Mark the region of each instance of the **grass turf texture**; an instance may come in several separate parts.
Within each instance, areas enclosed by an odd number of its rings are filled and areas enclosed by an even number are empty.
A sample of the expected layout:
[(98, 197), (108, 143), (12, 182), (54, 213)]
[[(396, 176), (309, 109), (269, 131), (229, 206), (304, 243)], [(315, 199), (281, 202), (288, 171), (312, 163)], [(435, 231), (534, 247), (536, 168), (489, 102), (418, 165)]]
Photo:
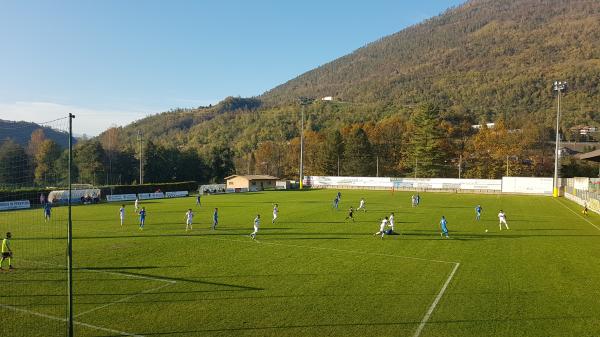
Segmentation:
[[(410, 193), (375, 191), (344, 191), (338, 212), (331, 208), (335, 190), (315, 191), (253, 193), (202, 197), (202, 207), (195, 206), (195, 198), (171, 199), (142, 202), (147, 210), (146, 228), (139, 232), (131, 203), (126, 206), (126, 226), (119, 226), (118, 203), (74, 207), (75, 315), (77, 336), (113, 336), (126, 333), (148, 336), (414, 336), (425, 315), (456, 265), (436, 260), (461, 263), (419, 336), (600, 336), (600, 244), (599, 216), (591, 214), (583, 220), (579, 207), (567, 201), (547, 197), (422, 193), (421, 207), (410, 208)], [(41, 209), (0, 213), (0, 232), (12, 231), (15, 271), (1, 273), (0, 320), (1, 336), (63, 336), (66, 323), (55, 319), (65, 317), (64, 226), (67, 208), (55, 208), (53, 222), (44, 224)], [(396, 229), (404, 235), (388, 236), (383, 240), (371, 235), (379, 229), (379, 219), (393, 211), (396, 216)], [(360, 197), (366, 197), (367, 212), (355, 212), (356, 223), (344, 221), (349, 206), (357, 207)], [(256, 242), (248, 238), (256, 212), (261, 214), (262, 224)], [(497, 210), (505, 209), (511, 231), (498, 231)], [(438, 222), (442, 214), (447, 217), (451, 240), (441, 239)], [(185, 211), (191, 207), (195, 210), (194, 231), (185, 233)], [(213, 207), (219, 207), (219, 225), (216, 231), (210, 231)], [(271, 225), (272, 203), (279, 203), (280, 219)], [(476, 223), (474, 207), (480, 203), (483, 208), (482, 220)]]

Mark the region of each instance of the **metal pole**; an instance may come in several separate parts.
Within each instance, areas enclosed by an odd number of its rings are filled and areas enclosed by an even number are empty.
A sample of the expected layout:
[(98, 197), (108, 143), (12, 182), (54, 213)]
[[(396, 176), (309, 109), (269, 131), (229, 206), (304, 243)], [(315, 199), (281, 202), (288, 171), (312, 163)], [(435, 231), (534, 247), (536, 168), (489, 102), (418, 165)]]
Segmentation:
[(462, 154), (460, 154), (459, 157), (458, 175), (458, 179), (461, 179), (462, 169)]
[(557, 102), (557, 112), (556, 127), (555, 150), (555, 159), (553, 183), (553, 196), (558, 198), (558, 175), (559, 153), (559, 131), (560, 111), (560, 107), (561, 93), (560, 86), (556, 86), (555, 89), (557, 89), (558, 97)]
[(377, 155), (376, 160), (376, 177), (379, 177), (379, 158)]
[(142, 138), (142, 133), (139, 129), (138, 132), (139, 152), (139, 183), (140, 185), (143, 184), (143, 157)]
[(338, 153), (337, 160), (337, 176), (340, 176), (340, 160), (339, 155)]
[(304, 111), (305, 107), (304, 103), (300, 103), (302, 104), (301, 113), (301, 120), (300, 141), (300, 159), (299, 178), (300, 180), (299, 185), (300, 189), (303, 189), (303, 145), (304, 139), (303, 135), (304, 131)]
[(418, 161), (418, 158), (415, 158), (415, 164), (414, 177), (417, 178)]
[(506, 175), (508, 178), (509, 174), (509, 157), (507, 154), (506, 161)]
[(72, 178), (72, 168), (73, 146), (72, 142), (73, 138), (72, 125), (72, 120), (76, 117), (69, 112), (69, 140), (68, 144), (69, 148), (68, 171), (68, 222), (67, 245), (67, 260), (68, 282), (68, 337), (74, 337), (74, 327), (73, 296), (73, 275), (72, 270), (73, 266), (72, 251)]

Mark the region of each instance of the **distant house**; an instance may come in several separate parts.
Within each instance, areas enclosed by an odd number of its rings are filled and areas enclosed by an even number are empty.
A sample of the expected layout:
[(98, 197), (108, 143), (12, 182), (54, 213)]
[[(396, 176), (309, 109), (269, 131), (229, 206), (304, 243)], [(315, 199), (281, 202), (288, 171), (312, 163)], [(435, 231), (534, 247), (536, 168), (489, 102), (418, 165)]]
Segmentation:
[[(489, 129), (493, 129), (495, 127), (495, 123), (486, 123), (486, 127)], [(476, 124), (478, 125), (472, 125), (471, 128), (474, 129), (478, 130), (482, 128), (483, 126), (480, 124)]]
[(233, 175), (225, 178), (226, 182), (226, 186), (228, 190), (233, 188), (236, 192), (243, 191), (260, 191), (266, 189), (276, 189), (276, 183), (279, 179), (276, 177), (268, 175)]
[(320, 99), (323, 101), (333, 101), (333, 97), (331, 96), (327, 96)]

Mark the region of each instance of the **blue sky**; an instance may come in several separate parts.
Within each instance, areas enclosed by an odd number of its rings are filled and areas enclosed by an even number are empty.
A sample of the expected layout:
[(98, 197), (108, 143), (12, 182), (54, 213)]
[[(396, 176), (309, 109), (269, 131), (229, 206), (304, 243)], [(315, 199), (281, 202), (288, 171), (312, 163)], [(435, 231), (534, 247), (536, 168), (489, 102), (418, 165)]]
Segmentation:
[(228, 96), (255, 96), (302, 73), (346, 54), (372, 41), (438, 14), (464, 1), (452, 0), (293, 1), (132, 1), (18, 1), (0, 0), (0, 119), (42, 121), (54, 119), (70, 112), (77, 114), (75, 129), (80, 133), (95, 135), (112, 125), (123, 125), (147, 115), (179, 107), (193, 107), (215, 103)]

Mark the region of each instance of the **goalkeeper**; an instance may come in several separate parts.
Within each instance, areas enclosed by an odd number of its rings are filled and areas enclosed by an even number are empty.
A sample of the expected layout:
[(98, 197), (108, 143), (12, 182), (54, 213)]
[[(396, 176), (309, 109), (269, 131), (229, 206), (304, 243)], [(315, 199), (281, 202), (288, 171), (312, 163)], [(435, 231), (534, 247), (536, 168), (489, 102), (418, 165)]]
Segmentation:
[(0, 260), (0, 270), (2, 270), (2, 266), (4, 262), (4, 260), (8, 260), (9, 268), (9, 270), (13, 269), (11, 258), (12, 259), (13, 251), (10, 248), (10, 244), (11, 234), (12, 233), (8, 232), (6, 234), (6, 238), (2, 240), (1, 254), (2, 256)]

